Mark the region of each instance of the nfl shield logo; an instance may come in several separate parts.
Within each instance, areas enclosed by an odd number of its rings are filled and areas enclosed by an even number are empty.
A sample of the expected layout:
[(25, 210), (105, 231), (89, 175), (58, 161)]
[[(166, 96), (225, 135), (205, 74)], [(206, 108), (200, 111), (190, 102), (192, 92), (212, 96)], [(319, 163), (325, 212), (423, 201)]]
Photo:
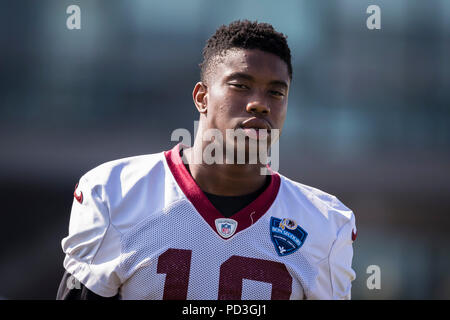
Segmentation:
[(223, 223), (222, 226), (222, 234), (227, 235), (231, 232), (231, 225), (227, 223)]
[(237, 221), (236, 221), (232, 219), (220, 218), (222, 219), (216, 219), (215, 221), (216, 229), (219, 235), (224, 238), (226, 239), (231, 237), (235, 232), (237, 227)]

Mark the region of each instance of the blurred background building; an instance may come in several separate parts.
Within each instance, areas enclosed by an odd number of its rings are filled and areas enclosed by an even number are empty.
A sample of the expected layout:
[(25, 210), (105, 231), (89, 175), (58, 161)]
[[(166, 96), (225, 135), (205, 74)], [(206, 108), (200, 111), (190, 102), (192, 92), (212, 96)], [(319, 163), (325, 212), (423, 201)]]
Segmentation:
[[(63, 272), (61, 240), (67, 233), (74, 188), (80, 176), (90, 169), (109, 160), (170, 149), (176, 142), (170, 140), (171, 133), (179, 127), (194, 131), (193, 123), (198, 117), (190, 94), (199, 76), (198, 66), (205, 41), (219, 25), (243, 18), (272, 23), (277, 30), (286, 34), (293, 54), (294, 75), (289, 98), (288, 115), (280, 144), (280, 173), (335, 195), (354, 211), (357, 217), (358, 237), (355, 242), (353, 299), (450, 299), (450, 293), (450, 71), (450, 0), (410, 0), (234, 1), (191, 0), (187, 1), (140, 0), (80, 1), (72, 0), (2, 1), (0, 8), (0, 299), (54, 299)], [(367, 7), (374, 4), (381, 8), (381, 30), (370, 30), (366, 27)], [(66, 8), (74, 3), (81, 8), (81, 30), (68, 30)], [(369, 265), (378, 265), (381, 271), (381, 289), (368, 290), (367, 283)]]

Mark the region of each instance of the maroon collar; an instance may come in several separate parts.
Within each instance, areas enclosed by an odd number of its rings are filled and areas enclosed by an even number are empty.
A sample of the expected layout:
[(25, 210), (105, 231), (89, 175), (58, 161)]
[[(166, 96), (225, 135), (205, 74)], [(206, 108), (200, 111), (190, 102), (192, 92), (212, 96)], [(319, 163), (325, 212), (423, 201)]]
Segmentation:
[[(185, 167), (180, 156), (180, 148), (181, 144), (179, 143), (171, 150), (164, 152), (167, 163), (177, 183), (183, 192), (203, 218), (217, 234), (215, 220), (221, 218), (225, 218), (212, 204), (197, 184)], [(280, 177), (277, 172), (272, 172), (270, 184), (254, 201), (238, 212), (230, 218), (238, 222), (237, 228), (235, 234), (247, 228), (257, 221), (261, 216), (265, 214), (272, 204), (277, 196), (280, 185)]]

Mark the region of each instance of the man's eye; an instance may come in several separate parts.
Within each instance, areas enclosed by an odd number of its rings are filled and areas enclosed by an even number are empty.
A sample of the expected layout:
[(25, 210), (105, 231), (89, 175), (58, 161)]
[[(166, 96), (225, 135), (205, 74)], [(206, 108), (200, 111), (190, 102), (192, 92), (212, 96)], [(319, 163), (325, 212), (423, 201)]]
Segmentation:
[(280, 96), (284, 96), (284, 94), (282, 92), (274, 90), (272, 90), (269, 92), (273, 95)]
[(234, 83), (229, 84), (237, 88), (242, 89), (248, 89), (248, 87), (246, 85)]

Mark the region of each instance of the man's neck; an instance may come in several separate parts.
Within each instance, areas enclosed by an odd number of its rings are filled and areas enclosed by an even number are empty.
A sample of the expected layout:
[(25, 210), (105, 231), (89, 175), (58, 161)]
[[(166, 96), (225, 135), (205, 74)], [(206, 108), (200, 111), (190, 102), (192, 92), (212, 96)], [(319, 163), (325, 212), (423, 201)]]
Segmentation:
[[(238, 196), (252, 193), (263, 187), (266, 181), (266, 175), (261, 175), (261, 169), (264, 165), (258, 164), (207, 164), (202, 161), (199, 163), (192, 161), (194, 152), (199, 152), (197, 148), (203, 148), (194, 143), (194, 147), (183, 149), (183, 158), (185, 158), (188, 164), (189, 170), (193, 178), (202, 190), (211, 194), (227, 196)], [(201, 149), (199, 154), (203, 154)]]

